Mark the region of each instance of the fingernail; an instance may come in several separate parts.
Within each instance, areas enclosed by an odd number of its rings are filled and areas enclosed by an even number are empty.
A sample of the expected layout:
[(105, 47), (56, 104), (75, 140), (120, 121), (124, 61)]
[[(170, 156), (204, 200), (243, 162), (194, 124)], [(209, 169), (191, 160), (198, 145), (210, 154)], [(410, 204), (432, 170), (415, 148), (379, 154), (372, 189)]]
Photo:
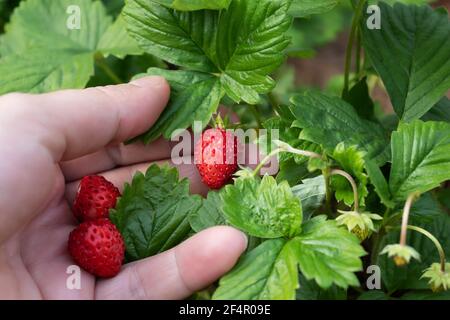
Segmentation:
[(248, 237), (245, 233), (241, 232), (241, 234), (244, 240), (244, 250), (246, 250), (248, 246)]
[(158, 76), (148, 76), (137, 79), (136, 79), (130, 82), (130, 84), (141, 87), (154, 87), (158, 88), (166, 85), (167, 84), (166, 80), (162, 77)]

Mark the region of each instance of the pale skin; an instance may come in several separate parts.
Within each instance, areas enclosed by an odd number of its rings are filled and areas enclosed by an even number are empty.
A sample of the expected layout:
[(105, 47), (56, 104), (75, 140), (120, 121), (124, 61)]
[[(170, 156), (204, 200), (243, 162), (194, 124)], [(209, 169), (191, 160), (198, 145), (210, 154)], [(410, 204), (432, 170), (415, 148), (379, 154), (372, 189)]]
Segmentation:
[[(157, 119), (167, 103), (170, 90), (165, 80), (158, 77), (149, 77), (130, 84), (80, 90), (69, 90), (40, 95), (11, 94), (0, 97), (0, 193), (0, 299), (182, 299), (188, 297), (194, 292), (208, 286), (233, 267), (239, 257), (246, 248), (247, 242), (245, 235), (239, 231), (229, 227), (217, 227), (203, 231), (170, 250), (155, 256), (123, 266), (122, 270), (116, 277), (109, 279), (97, 279), (83, 270), (81, 276), (81, 290), (69, 290), (66, 286), (67, 268), (74, 263), (68, 253), (67, 244), (68, 234), (78, 225), (71, 211), (71, 203), (75, 195), (79, 179), (86, 175), (101, 174), (121, 188), (125, 182), (129, 182), (136, 171), (144, 171), (152, 163), (168, 162), (170, 157), (170, 143), (161, 139), (148, 146), (137, 144), (124, 146), (122, 142), (146, 131)], [(200, 180), (195, 168), (191, 165), (181, 165), (180, 175), (191, 179), (191, 192), (204, 194), (207, 190)]]

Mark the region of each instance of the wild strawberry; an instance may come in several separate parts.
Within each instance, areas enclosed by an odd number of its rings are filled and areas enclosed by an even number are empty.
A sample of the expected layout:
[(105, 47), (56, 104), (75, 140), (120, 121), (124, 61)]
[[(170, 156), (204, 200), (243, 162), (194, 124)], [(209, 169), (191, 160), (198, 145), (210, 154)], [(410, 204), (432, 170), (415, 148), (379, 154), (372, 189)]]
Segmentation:
[(100, 277), (113, 277), (119, 273), (124, 257), (125, 248), (123, 238), (115, 226), (107, 219), (100, 219), (93, 221), (88, 221), (81, 224), (74, 230), (70, 233), (68, 245), (70, 254), (76, 263), (85, 270), (94, 275)]
[(227, 183), (238, 168), (237, 160), (238, 144), (237, 137), (230, 131), (218, 128), (206, 130), (202, 135), (200, 140), (196, 143), (195, 150), (195, 159), (197, 167), (203, 182), (212, 189), (219, 189)]
[(81, 180), (74, 204), (74, 213), (79, 221), (86, 221), (109, 217), (109, 209), (114, 208), (115, 207), (117, 198), (120, 197), (120, 192), (114, 185), (103, 177), (99, 176), (86, 176)]

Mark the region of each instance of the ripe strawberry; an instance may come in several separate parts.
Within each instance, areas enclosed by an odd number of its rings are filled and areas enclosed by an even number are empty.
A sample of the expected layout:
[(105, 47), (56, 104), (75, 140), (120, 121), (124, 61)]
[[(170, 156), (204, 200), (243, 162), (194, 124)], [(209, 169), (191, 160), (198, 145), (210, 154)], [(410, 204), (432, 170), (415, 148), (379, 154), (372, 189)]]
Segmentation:
[(110, 182), (100, 176), (86, 176), (81, 180), (74, 204), (74, 213), (79, 221), (86, 221), (109, 217), (109, 209), (114, 208), (115, 207), (117, 198), (120, 197), (120, 191)]
[(123, 238), (115, 226), (107, 219), (102, 218), (94, 221), (88, 221), (81, 224), (74, 230), (70, 233), (68, 245), (70, 254), (76, 263), (85, 270), (94, 275), (100, 277), (113, 277), (119, 273), (124, 257), (125, 248)]
[(206, 130), (202, 135), (200, 140), (196, 144), (194, 154), (195, 152), (195, 162), (203, 182), (212, 189), (219, 189), (227, 183), (238, 168), (237, 162), (238, 142), (236, 137), (232, 132), (222, 129), (216, 128)]

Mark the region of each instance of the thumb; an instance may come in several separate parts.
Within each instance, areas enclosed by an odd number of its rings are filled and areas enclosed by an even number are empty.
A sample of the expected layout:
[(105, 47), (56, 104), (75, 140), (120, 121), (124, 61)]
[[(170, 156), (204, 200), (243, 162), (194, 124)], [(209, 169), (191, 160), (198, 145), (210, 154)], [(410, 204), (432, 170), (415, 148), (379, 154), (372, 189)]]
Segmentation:
[(127, 84), (112, 86), (90, 88), (82, 90), (67, 90), (39, 95), (30, 95), (14, 94), (0, 98), (0, 104), (12, 105), (12, 108), (0, 108), (8, 119), (8, 111), (21, 118), (10, 121), (11, 127), (16, 127), (20, 136), (28, 131), (17, 129), (17, 123), (35, 128), (40, 124), (39, 128), (33, 132), (35, 140), (37, 131), (39, 135), (38, 140), (46, 142), (45, 146), (50, 152), (55, 162), (71, 160), (94, 152), (111, 143), (122, 142), (142, 133), (154, 124), (159, 117), (168, 101), (170, 90), (166, 81), (160, 77), (145, 77)]

